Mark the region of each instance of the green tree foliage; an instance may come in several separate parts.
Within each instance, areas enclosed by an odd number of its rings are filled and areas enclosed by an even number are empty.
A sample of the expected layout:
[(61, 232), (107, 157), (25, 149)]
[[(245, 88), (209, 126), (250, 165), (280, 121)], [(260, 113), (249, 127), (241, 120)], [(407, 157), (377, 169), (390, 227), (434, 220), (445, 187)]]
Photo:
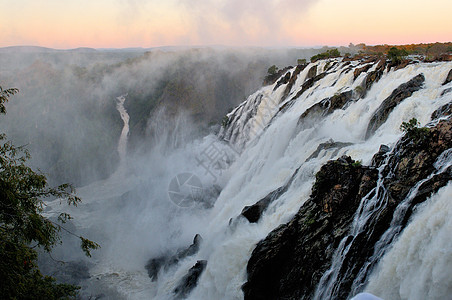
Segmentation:
[[(52, 197), (64, 199), (71, 205), (76, 205), (80, 200), (74, 193), (73, 187), (67, 183), (54, 188), (48, 187), (47, 180), (45, 176), (32, 170), (26, 163), (30, 156), (27, 150), (23, 147), (17, 147), (7, 140), (5, 134), (0, 134), (0, 272), (0, 295), (7, 299), (57, 299), (75, 296), (78, 287), (66, 284), (57, 284), (54, 278), (42, 275), (36, 264), (37, 255), (36, 248), (41, 248), (49, 252), (55, 244), (59, 242), (59, 231), (66, 230), (61, 224), (72, 217), (64, 212), (59, 217), (57, 222), (53, 222), (41, 214), (45, 205), (44, 199)], [(4, 90), (0, 86), (0, 113), (6, 114), (5, 104), (10, 96), (18, 92), (17, 88)], [(81, 241), (81, 248), (90, 257), (90, 250), (97, 249), (99, 245), (78, 235)]]
[(417, 143), (419, 142), (423, 142), (429, 132), (429, 129), (424, 127), (420, 127), (420, 123), (418, 122), (416, 118), (412, 118), (407, 122), (403, 122), (400, 127), (401, 130), (412, 140)]
[(298, 59), (297, 62), (298, 65), (305, 65), (307, 63), (306, 59)]
[(338, 49), (337, 48), (333, 48), (333, 49), (328, 50), (319, 54), (315, 55), (311, 57), (311, 62), (315, 62), (322, 59), (326, 59), (331, 58), (340, 57), (341, 55)]
[(271, 65), (273, 66), (269, 67), (267, 71), (268, 75), (270, 75), (271, 76), (276, 74), (278, 70), (278, 66), (277, 68), (276, 65)]
[(397, 63), (400, 63), (404, 58), (404, 57), (408, 55), (408, 52), (404, 49), (399, 49), (395, 47), (393, 47), (388, 50), (387, 57), (393, 61)]

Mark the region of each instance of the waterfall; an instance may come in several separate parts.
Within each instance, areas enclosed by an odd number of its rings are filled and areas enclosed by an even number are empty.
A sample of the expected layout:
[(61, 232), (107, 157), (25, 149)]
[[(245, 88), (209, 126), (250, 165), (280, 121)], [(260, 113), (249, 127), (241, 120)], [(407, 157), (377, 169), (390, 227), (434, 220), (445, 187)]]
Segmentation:
[(121, 161), (123, 161), (126, 155), (127, 149), (127, 140), (129, 132), (129, 116), (124, 106), (124, 104), (126, 100), (127, 94), (117, 97), (116, 100), (117, 100), (116, 107), (118, 111), (119, 112), (124, 124), (118, 143), (118, 151), (120, 158)]
[(442, 189), (419, 209), (408, 226), (383, 258), (376, 272), (371, 276), (366, 290), (385, 299), (411, 299), (415, 300), (428, 299), (450, 299), (452, 287), (451, 279), (452, 273), (451, 263), (452, 259), (452, 241), (449, 236), (452, 228), (452, 183)]
[[(442, 92), (452, 84), (442, 86), (452, 62), (411, 64), (400, 70), (379, 69), (378, 62), (344, 61), (332, 58), (287, 70), (291, 77), (289, 83), (274, 84), (263, 87), (229, 113), (219, 136), (210, 135), (183, 145), (171, 144), (173, 148), (149, 153), (132, 164), (134, 177), (117, 178), (101, 183), (108, 195), (94, 194), (95, 186), (80, 190), (86, 204), (71, 212), (84, 225), (83, 230), (95, 232), (103, 243), (90, 274), (97, 279), (95, 287), (88, 287), (93, 294), (113, 289), (117, 298), (138, 299), (173, 299), (182, 282), (200, 265), (204, 266), (190, 292), (183, 294), (188, 299), (243, 299), (242, 285), (247, 281), (247, 264), (257, 243), (282, 224), (289, 222), (309, 199), (316, 174), (327, 161), (348, 155), (363, 165), (370, 165), (374, 155), (383, 143), (391, 149), (379, 168), (380, 176), (376, 187), (362, 199), (347, 236), (334, 250), (333, 260), (317, 287), (316, 299), (333, 299), (340, 280), (339, 271), (356, 235), (372, 227), (374, 218), (386, 205), (385, 168), (391, 163), (390, 157), (397, 154), (396, 144), (403, 135), (400, 124), (414, 117), (423, 125), (429, 124), (433, 111), (450, 102), (450, 94)], [(416, 215), (411, 224), (415, 229), (405, 231), (388, 229), (387, 234), (380, 238), (374, 254), (353, 284), (353, 293), (362, 292), (373, 266), (381, 259), (366, 290), (387, 299), (399, 289), (404, 294), (416, 280), (424, 281), (421, 295), (427, 295), (440, 279), (450, 284), (445, 268), (452, 269), (446, 232), (445, 219), (452, 211), (449, 204), (443, 203), (444, 213), (429, 224), (429, 228), (420, 228), (427, 220), (424, 214), (433, 213), (434, 207), (450, 198), (450, 186), (431, 198)], [(168, 184), (180, 173), (198, 175), (205, 191), (214, 194), (215, 201), (212, 207), (179, 208), (168, 199)], [(421, 87), (399, 103), (367, 139), (368, 124), (377, 110), (396, 88), (420, 74), (426, 78)], [(257, 222), (251, 223), (240, 216), (244, 207), (253, 205), (269, 195), (274, 195)], [(117, 148), (121, 158), (125, 157), (128, 131), (128, 116), (124, 107), (125, 95), (117, 98), (117, 108), (125, 122)], [(408, 253), (414, 257), (416, 252), (428, 253), (428, 257), (418, 259), (421, 266), (428, 266), (430, 259), (435, 261), (430, 273), (425, 272), (411, 280), (409, 275), (421, 267), (410, 266)], [(226, 163), (207, 170), (197, 159), (208, 150), (215, 149)], [(163, 257), (177, 258), (157, 271), (153, 282), (144, 266), (149, 260)], [(426, 238), (429, 230), (436, 234), (428, 239), (447, 251), (427, 251), (428, 244), (419, 240), (416, 245), (409, 245), (410, 235), (417, 234)], [(184, 256), (180, 255), (196, 234), (202, 236), (198, 251)], [(450, 162), (450, 150), (438, 158), (433, 176), (442, 172)], [(387, 293), (381, 292), (393, 276), (398, 276)], [(406, 200), (412, 199), (421, 183), (415, 185)], [(430, 281), (442, 261), (445, 269)], [(362, 73), (355, 71), (368, 64), (373, 64)], [(401, 224), (395, 219), (389, 228), (395, 228)], [(394, 270), (399, 262), (405, 265), (403, 270)], [(189, 125), (184, 122), (177, 129), (186, 130)], [(396, 213), (406, 221), (401, 207)], [(158, 126), (169, 127), (163, 121)], [(159, 128), (159, 134), (169, 128)], [(210, 176), (215, 170), (217, 178)], [(452, 291), (447, 285), (443, 290)]]

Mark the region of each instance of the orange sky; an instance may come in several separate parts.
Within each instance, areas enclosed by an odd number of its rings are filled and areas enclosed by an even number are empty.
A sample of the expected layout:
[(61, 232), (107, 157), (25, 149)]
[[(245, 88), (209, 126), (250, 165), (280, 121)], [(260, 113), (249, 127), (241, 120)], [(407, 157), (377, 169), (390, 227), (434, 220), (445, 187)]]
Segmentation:
[(401, 44), (452, 41), (452, 0), (371, 0), (178, 0), (39, 0), (1, 0), (0, 7), (2, 14), (0, 21), (0, 47), (18, 45), (33, 45), (64, 49), (80, 47), (106, 48), (149, 47), (172, 45), (222, 45), (245, 46), (290, 46), (345, 45), (349, 43), (384, 44)]

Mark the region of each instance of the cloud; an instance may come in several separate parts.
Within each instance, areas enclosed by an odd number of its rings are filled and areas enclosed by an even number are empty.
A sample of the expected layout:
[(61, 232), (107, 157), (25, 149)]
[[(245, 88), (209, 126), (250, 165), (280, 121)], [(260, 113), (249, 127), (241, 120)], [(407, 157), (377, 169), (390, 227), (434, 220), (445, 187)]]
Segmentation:
[(223, 43), (240, 45), (247, 44), (251, 45), (256, 44), (276, 45), (288, 43), (291, 39), (286, 27), (292, 22), (297, 23), (297, 19), (303, 17), (307, 12), (310, 6), (318, 0), (249, 0), (245, 1), (241, 0), (180, 0), (180, 7), (184, 16), (189, 19), (194, 28), (193, 34), (200, 43), (207, 41), (211, 43)]

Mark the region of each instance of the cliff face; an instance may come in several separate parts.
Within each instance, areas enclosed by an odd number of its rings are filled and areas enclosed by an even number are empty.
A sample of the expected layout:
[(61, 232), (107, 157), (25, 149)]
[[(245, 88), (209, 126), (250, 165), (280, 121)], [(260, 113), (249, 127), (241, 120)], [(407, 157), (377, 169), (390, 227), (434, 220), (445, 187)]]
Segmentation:
[[(349, 157), (343, 157), (325, 164), (316, 175), (316, 179), (310, 199), (303, 205), (291, 221), (275, 229), (263, 240), (258, 243), (247, 265), (248, 280), (243, 287), (245, 299), (311, 299), (315, 297), (319, 299), (346, 299), (353, 287), (363, 285), (368, 274), (384, 251), (382, 242), (392, 240), (403, 228), (407, 223), (414, 207), (449, 182), (452, 178), (452, 167), (440, 169), (436, 163), (441, 155), (446, 155), (452, 146), (452, 119), (439, 121), (434, 127), (426, 129), (412, 129), (418, 133), (408, 132), (396, 145), (392, 151), (384, 153), (384, 161), (376, 158), (383, 153), (377, 153), (372, 166), (365, 167), (354, 161)], [(372, 209), (367, 208), (366, 200), (373, 200)], [(368, 214), (364, 220), (361, 213), (367, 210)], [(353, 224), (357, 221), (364, 221), (364, 224)], [(334, 263), (336, 271), (329, 270)], [(393, 230), (397, 225), (397, 233)]]

